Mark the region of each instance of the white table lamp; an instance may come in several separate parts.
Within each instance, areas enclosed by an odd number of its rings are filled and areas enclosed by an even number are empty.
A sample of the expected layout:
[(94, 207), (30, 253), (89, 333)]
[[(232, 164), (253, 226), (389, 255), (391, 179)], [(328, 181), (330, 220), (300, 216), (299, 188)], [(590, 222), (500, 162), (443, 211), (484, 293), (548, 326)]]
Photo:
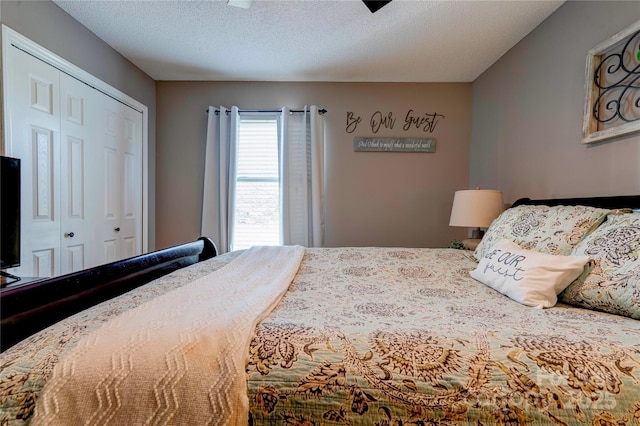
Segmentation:
[(481, 228), (488, 228), (494, 219), (498, 217), (503, 210), (503, 197), (501, 191), (493, 190), (461, 190), (455, 192), (453, 204), (450, 219), (449, 226), (453, 226), (474, 228), (471, 239), (466, 239), (462, 241), (463, 245), (468, 249), (474, 249), (477, 245), (482, 237), (484, 232)]

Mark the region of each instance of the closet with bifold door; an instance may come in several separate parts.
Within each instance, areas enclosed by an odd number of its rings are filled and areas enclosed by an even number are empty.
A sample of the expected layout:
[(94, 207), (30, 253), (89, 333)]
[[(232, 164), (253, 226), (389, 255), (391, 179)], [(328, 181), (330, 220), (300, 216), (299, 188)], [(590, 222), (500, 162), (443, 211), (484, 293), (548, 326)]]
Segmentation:
[(17, 43), (5, 44), (3, 54), (5, 109), (4, 155), (21, 158), (21, 266), (10, 270), (15, 276), (50, 277), (72, 272), (140, 254), (143, 250), (143, 113), (54, 65), (48, 59), (35, 56)]

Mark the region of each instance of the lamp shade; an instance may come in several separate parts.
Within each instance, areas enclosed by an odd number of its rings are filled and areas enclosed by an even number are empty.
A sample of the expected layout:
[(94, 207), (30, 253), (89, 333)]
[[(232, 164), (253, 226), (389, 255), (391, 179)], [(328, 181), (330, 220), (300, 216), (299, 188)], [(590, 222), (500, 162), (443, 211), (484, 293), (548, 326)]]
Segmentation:
[(489, 227), (493, 220), (498, 217), (503, 210), (503, 197), (501, 191), (493, 190), (481, 190), (461, 190), (455, 192), (453, 204), (450, 219), (449, 226), (471, 227), (478, 228), (485, 228)]

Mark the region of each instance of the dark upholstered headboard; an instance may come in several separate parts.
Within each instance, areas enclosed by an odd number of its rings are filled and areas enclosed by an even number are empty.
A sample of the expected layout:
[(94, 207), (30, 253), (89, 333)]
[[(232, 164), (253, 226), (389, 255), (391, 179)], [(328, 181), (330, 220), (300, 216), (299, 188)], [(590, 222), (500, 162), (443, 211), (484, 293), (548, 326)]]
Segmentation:
[(0, 289), (0, 342), (2, 352), (21, 340), (67, 317), (99, 303), (122, 294), (178, 269), (217, 256), (217, 250), (213, 241), (203, 237), (198, 240), (69, 274), (33, 282), (23, 285), (16, 285)]
[(512, 207), (520, 205), (546, 205), (550, 206), (565, 205), (582, 205), (601, 208), (610, 209), (630, 208), (635, 210), (640, 209), (640, 195), (626, 195), (622, 196), (613, 196), (591, 197), (572, 198), (552, 199), (537, 199), (533, 200), (528, 198), (522, 198), (513, 203)]

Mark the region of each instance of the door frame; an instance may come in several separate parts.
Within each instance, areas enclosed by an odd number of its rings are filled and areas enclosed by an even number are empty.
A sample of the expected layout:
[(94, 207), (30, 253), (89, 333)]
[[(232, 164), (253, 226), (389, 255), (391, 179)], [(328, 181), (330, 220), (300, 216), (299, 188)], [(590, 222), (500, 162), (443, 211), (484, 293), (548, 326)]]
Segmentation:
[(61, 57), (36, 43), (2, 23), (2, 46), (3, 122), (0, 126), (2, 130), (2, 141), (0, 141), (0, 153), (13, 152), (10, 127), (12, 111), (8, 108), (9, 100), (4, 85), (8, 80), (8, 65), (11, 60), (10, 49), (17, 48), (25, 52), (99, 91), (143, 114), (142, 115), (142, 251), (146, 254), (149, 250), (149, 216), (148, 193), (149, 178), (148, 151), (148, 107), (133, 98), (87, 72)]

